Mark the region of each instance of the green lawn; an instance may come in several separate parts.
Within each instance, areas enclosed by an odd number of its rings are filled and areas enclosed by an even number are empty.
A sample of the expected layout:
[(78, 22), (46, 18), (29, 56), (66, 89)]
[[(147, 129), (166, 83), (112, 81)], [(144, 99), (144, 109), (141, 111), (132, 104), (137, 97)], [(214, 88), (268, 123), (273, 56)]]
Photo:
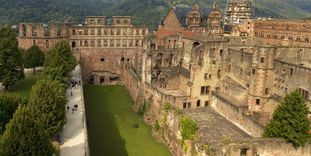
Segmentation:
[(30, 93), (30, 92), (32, 85), (34, 85), (37, 80), (38, 80), (38, 76), (37, 75), (33, 76), (34, 75), (25, 75), (27, 76), (23, 79), (18, 81), (15, 85), (10, 88), (10, 91), (19, 93), (23, 98), (27, 98), (28, 100)]
[[(133, 101), (124, 87), (120, 86), (104, 86), (86, 85), (84, 88), (88, 125), (90, 152), (92, 156), (133, 156), (169, 156), (171, 155), (167, 147), (163, 144), (157, 143), (153, 138), (151, 134), (151, 128), (143, 122), (142, 117), (133, 111), (132, 108)], [(134, 124), (139, 124), (139, 128), (135, 128)]]

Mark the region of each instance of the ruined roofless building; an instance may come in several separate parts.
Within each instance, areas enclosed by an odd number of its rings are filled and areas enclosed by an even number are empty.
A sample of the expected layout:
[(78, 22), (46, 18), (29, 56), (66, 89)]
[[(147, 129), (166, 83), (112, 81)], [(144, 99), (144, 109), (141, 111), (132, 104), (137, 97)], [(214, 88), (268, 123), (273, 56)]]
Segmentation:
[(19, 35), (18, 37), (19, 47), (26, 49), (30, 48), (33, 45), (38, 45), (42, 50), (46, 52), (54, 46), (58, 42), (62, 40), (68, 41), (75, 55), (80, 61), (83, 71), (83, 79), (93, 83), (104, 84), (108, 84), (117, 80), (119, 80), (122, 69), (125, 65), (133, 68), (140, 76), (141, 72), (141, 55), (143, 51), (143, 42), (144, 36), (148, 34), (148, 30), (147, 27), (134, 27), (132, 24), (132, 18), (129, 16), (114, 16), (110, 19), (108, 19), (104, 16), (89, 16), (85, 18), (85, 23), (77, 25), (73, 24), (61, 24), (51, 23), (47, 25), (40, 23), (21, 23), (19, 26)]
[[(250, 156), (263, 155), (276, 155), (307, 156), (311, 153), (309, 145), (299, 150), (295, 149), (281, 140), (260, 138), (263, 130), (263, 125), (270, 120), (273, 112), (282, 98), (291, 91), (298, 89), (310, 108), (311, 100), (309, 94), (311, 90), (311, 47), (299, 45), (275, 46), (278, 39), (273, 40), (270, 45), (264, 44), (260, 36), (256, 36), (255, 32), (273, 33), (270, 22), (261, 22), (259, 27), (246, 26), (243, 30), (239, 28), (236, 33), (224, 35), (223, 26), (223, 16), (215, 4), (212, 8), (203, 8), (196, 5), (190, 7), (181, 7), (173, 6), (161, 23), (158, 30), (154, 35), (150, 35), (146, 27), (134, 27), (131, 23), (131, 17), (125, 16), (116, 16), (109, 19), (103, 16), (87, 16), (84, 25), (72, 25), (65, 29), (68, 33), (63, 39), (68, 41), (73, 51), (80, 60), (83, 72), (83, 80), (95, 84), (114, 84), (118, 80), (126, 86), (135, 102), (134, 109), (138, 110), (144, 103), (148, 103), (148, 110), (144, 116), (145, 121), (152, 125), (163, 120), (163, 114), (167, 114), (162, 133), (158, 134), (170, 149), (174, 155), (180, 156), (185, 154), (179, 132), (179, 122), (174, 113), (163, 113), (164, 103), (169, 103), (173, 108), (196, 120), (199, 126), (198, 138), (191, 143), (191, 151), (198, 155), (203, 155), (211, 151), (220, 156), (227, 155), (246, 155)], [(19, 38), (21, 47), (31, 46), (35, 36), (25, 37), (20, 31)], [(302, 22), (298, 25), (308, 27), (307, 23)], [(306, 33), (310, 33), (309, 29), (304, 29)], [(306, 41), (307, 34), (302, 40)]]
[(42, 51), (46, 52), (51, 48), (58, 42), (62, 40), (64, 40), (68, 41), (69, 35), (69, 28), (71, 25), (71, 23), (61, 23), (63, 24), (57, 23), (51, 23), (47, 24), (41, 23), (20, 23), (19, 26), (19, 34), (18, 39), (19, 47), (26, 49), (30, 48), (33, 45), (37, 45)]

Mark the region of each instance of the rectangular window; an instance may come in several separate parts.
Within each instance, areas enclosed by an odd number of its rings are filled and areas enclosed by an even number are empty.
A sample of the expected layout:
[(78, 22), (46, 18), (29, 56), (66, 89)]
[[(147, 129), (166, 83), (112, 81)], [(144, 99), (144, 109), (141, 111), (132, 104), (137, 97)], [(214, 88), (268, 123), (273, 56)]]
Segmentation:
[(261, 63), (264, 63), (265, 59), (264, 57), (261, 57), (260, 60)]
[(107, 29), (104, 29), (104, 35), (108, 35), (108, 33)]
[(188, 108), (191, 108), (191, 103), (188, 103)]
[(36, 26), (32, 26), (32, 36), (35, 37), (37, 36), (37, 27)]
[(256, 105), (260, 105), (260, 99), (256, 99)]
[(49, 40), (46, 40), (46, 48), (49, 48)]
[(309, 100), (309, 91), (303, 89), (299, 89), (300, 92), (302, 96), (305, 100)]
[(110, 47), (114, 47), (114, 40), (110, 40)]
[(109, 41), (105, 40), (103, 42), (104, 47), (107, 47), (108, 46), (108, 42)]
[(186, 109), (187, 107), (187, 103), (183, 103), (183, 108)]
[(209, 101), (205, 101), (205, 107), (209, 106)]
[(240, 156), (247, 156), (247, 155), (248, 151), (247, 153), (248, 149), (242, 148), (240, 152)]
[(120, 47), (121, 44), (121, 40), (117, 39), (119, 40), (116, 40), (116, 46), (119, 47)]
[(84, 35), (88, 35), (88, 29), (85, 29), (84, 31)]
[(208, 86), (202, 86), (201, 89), (201, 95), (205, 95), (209, 94), (209, 91), (210, 87)]
[(97, 29), (97, 35), (102, 35), (102, 33), (101, 29)]

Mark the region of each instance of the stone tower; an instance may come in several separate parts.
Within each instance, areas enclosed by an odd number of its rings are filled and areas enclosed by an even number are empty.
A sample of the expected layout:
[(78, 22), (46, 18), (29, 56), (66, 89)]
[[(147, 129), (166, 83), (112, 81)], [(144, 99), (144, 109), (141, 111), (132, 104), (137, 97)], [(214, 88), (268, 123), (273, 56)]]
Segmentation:
[(226, 24), (235, 24), (240, 23), (248, 19), (251, 19), (252, 17), (253, 12), (252, 8), (252, 4), (251, 0), (228, 0), (226, 12), (226, 16), (225, 20)]
[(271, 89), (273, 85), (274, 66), (274, 61), (276, 53), (276, 48), (274, 47), (254, 47), (252, 52), (253, 54), (252, 63), (252, 67), (251, 80), (249, 86), (249, 93), (248, 102), (249, 110), (253, 116), (256, 120), (264, 123), (264, 122), (268, 120), (270, 114), (270, 110), (267, 104), (269, 102), (271, 95)]
[(207, 24), (209, 33), (215, 35), (223, 35), (223, 26), (222, 15), (220, 11), (216, 5), (216, 2), (214, 2), (213, 9), (208, 17)]

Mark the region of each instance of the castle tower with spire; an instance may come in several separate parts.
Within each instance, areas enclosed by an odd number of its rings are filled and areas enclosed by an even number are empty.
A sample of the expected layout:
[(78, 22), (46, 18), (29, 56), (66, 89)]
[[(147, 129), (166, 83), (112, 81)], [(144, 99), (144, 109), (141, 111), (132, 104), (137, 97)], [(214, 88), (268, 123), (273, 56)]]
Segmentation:
[(226, 16), (225, 20), (226, 24), (235, 24), (240, 23), (248, 19), (251, 19), (253, 15), (252, 3), (251, 0), (228, 0), (226, 12)]

